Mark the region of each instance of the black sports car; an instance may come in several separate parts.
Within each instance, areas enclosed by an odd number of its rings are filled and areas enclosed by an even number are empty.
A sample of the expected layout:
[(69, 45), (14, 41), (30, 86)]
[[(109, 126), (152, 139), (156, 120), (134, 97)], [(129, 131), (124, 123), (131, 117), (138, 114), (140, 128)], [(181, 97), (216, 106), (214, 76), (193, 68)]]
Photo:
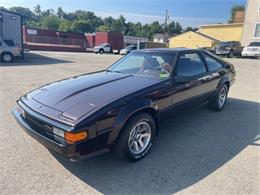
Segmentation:
[(178, 111), (197, 106), (204, 103), (208, 103), (209, 107), (216, 111), (221, 111), (225, 105), (229, 89), (235, 78), (235, 71), (232, 65), (205, 51), (186, 49), (151, 49), (134, 51), (119, 60), (106, 70), (62, 80), (41, 87), (21, 97), (17, 102), (17, 107), (12, 111), (16, 119), (26, 132), (46, 147), (72, 160), (94, 156), (112, 150), (119, 157), (133, 161), (141, 159), (148, 153), (159, 130), (160, 121), (177, 113)]

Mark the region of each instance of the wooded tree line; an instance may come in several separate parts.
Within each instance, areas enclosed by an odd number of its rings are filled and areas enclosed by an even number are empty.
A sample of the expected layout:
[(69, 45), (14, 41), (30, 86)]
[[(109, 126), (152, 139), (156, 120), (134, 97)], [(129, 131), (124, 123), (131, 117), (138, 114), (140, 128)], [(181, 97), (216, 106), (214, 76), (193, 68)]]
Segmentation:
[[(157, 21), (155, 21), (150, 24), (143, 24), (139, 22), (135, 23), (131, 22), (126, 22), (126, 19), (121, 14), (118, 18), (114, 18), (110, 16), (102, 19), (101, 17), (95, 15), (95, 13), (90, 11), (78, 10), (74, 12), (70, 12), (66, 13), (60, 6), (57, 10), (52, 9), (44, 10), (41, 9), (40, 5), (36, 5), (32, 11), (28, 8), (20, 7), (12, 7), (7, 10), (18, 13), (23, 16), (23, 23), (29, 27), (33, 27), (46, 29), (58, 31), (83, 33), (88, 32), (92, 33), (97, 31), (114, 32), (120, 32), (125, 35), (134, 36), (146, 37), (150, 39), (157, 33), (162, 33), (164, 29), (164, 25), (161, 24)], [(166, 28), (169, 35), (179, 34), (184, 31), (189, 30), (197, 30), (190, 27), (184, 29), (179, 22), (170, 21)]]
[[(120, 32), (126, 35), (133, 36), (146, 37), (152, 39), (153, 35), (157, 33), (164, 33), (164, 25), (159, 23), (158, 21), (155, 21), (150, 24), (143, 24), (139, 22), (135, 23), (131, 22), (126, 22), (126, 19), (121, 14), (118, 18), (114, 18), (110, 16), (102, 19), (101, 17), (95, 15), (95, 13), (90, 11), (78, 10), (74, 12), (70, 12), (66, 13), (60, 6), (57, 10), (52, 9), (42, 10), (40, 5), (36, 5), (32, 11), (28, 8), (20, 7), (12, 7), (7, 10), (18, 13), (23, 16), (23, 23), (29, 27), (33, 27), (47, 29), (56, 31), (73, 32), (83, 33), (88, 32), (90, 33), (98, 31), (113, 32)], [(167, 33), (171, 35), (179, 34), (186, 31), (196, 31), (197, 28), (188, 27), (184, 29), (179, 22), (172, 21), (166, 25)], [(229, 22), (233, 22), (234, 12), (237, 10), (244, 10), (246, 6), (242, 5), (234, 5), (231, 9), (230, 18)], [(0, 9), (5, 9), (4, 7), (0, 7)]]

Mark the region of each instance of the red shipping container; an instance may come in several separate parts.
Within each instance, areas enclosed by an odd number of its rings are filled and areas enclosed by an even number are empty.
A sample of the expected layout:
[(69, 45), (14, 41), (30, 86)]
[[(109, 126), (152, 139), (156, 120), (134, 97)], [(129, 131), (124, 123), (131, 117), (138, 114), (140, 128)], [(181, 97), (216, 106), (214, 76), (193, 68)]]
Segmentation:
[(124, 41), (123, 36), (121, 33), (113, 32), (96, 32), (95, 42), (95, 46), (98, 46), (104, 43), (110, 43), (111, 46), (113, 50), (120, 50), (122, 49), (124, 45)]

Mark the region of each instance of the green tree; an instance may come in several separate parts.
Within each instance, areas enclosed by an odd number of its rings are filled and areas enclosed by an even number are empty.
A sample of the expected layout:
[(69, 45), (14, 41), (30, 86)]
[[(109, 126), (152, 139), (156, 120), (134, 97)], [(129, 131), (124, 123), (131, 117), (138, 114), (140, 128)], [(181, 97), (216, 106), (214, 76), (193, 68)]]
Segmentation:
[(41, 27), (45, 29), (57, 31), (55, 30), (58, 30), (59, 25), (60, 21), (58, 17), (56, 16), (44, 16), (41, 20)]
[(57, 11), (57, 16), (60, 18), (64, 18), (65, 14), (65, 13), (60, 6), (59, 8), (58, 6)]
[(35, 15), (40, 17), (42, 13), (41, 8), (41, 6), (39, 4), (34, 7), (34, 11), (33, 11)]
[(83, 20), (81, 20), (73, 22), (72, 26), (73, 26), (74, 31), (77, 32), (81, 33), (90, 32), (92, 31), (92, 27), (91, 26), (87, 21)]
[(176, 33), (175, 26), (176, 26), (174, 21), (173, 21), (169, 23), (167, 29), (169, 34), (175, 34)]
[(176, 22), (175, 30), (176, 34), (180, 34), (182, 31), (182, 27), (179, 22)]
[(40, 14), (44, 17), (47, 16), (54, 16), (55, 14), (55, 13), (54, 9), (48, 9), (44, 11)]
[(27, 24), (29, 20), (30, 21), (31, 21), (33, 17), (33, 13), (29, 8), (19, 7), (13, 7), (9, 8), (10, 11), (15, 12), (21, 15), (22, 15), (24, 25), (25, 24)]
[(97, 27), (96, 31), (99, 32), (109, 32), (110, 30), (110, 28), (106, 25), (102, 25), (98, 27)]
[(158, 21), (156, 21), (150, 24), (150, 31), (152, 34), (161, 33), (162, 32), (162, 28)]
[(103, 20), (105, 25), (109, 27), (111, 27), (112, 23), (116, 20), (112, 17), (111, 16), (104, 18), (104, 20)]
[(0, 9), (3, 10), (8, 10), (8, 9), (2, 6), (0, 6)]
[(198, 30), (198, 28), (194, 27), (196, 28), (190, 27), (186, 27), (185, 32), (191, 31), (195, 31), (194, 32)]
[[(103, 18), (96, 16), (94, 12), (82, 10), (77, 10), (74, 12), (70, 12), (66, 13), (61, 7), (57, 8), (56, 12), (52, 9), (42, 10), (40, 5), (34, 6), (33, 13), (30, 9), (21, 7), (14, 7), (9, 10), (19, 13), (25, 17), (26, 26), (27, 25), (31, 27), (42, 28), (52, 30), (58, 30), (68, 32), (89, 32), (102, 31), (109, 32), (109, 31), (122, 33), (125, 35), (135, 36), (146, 37), (150, 39), (157, 33), (162, 33), (164, 30), (162, 25), (157, 21), (155, 21), (150, 24), (144, 24), (144, 25), (139, 22), (135, 23), (131, 22), (126, 22), (126, 19), (121, 15), (117, 18), (109, 17)], [(182, 28), (180, 23), (172, 21), (167, 26), (167, 32), (170, 34), (178, 34), (182, 32)], [(191, 28), (186, 28), (189, 30), (196, 30)]]
[(186, 27), (185, 31), (188, 32), (189, 31), (193, 31), (193, 28), (191, 27)]
[(68, 20), (64, 19), (61, 19), (59, 24), (58, 29), (59, 31), (68, 32), (72, 32), (73, 28), (72, 30), (72, 22)]
[(245, 5), (235, 5), (231, 8), (230, 13), (230, 18), (228, 22), (231, 23), (233, 23), (234, 18), (236, 10), (237, 11), (245, 11)]
[(120, 14), (119, 18), (113, 21), (110, 28), (110, 31), (115, 32), (117, 32), (124, 33), (125, 27), (125, 18), (121, 15)]

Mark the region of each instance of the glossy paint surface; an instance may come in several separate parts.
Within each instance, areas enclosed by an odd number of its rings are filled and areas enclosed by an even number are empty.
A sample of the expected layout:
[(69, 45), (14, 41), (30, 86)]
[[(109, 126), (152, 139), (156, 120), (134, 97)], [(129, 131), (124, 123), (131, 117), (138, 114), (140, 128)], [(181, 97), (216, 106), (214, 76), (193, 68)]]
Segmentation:
[[(234, 82), (235, 72), (233, 66), (214, 56), (211, 56), (223, 64), (223, 68), (190, 78), (184, 81), (174, 76), (174, 69), (170, 78), (165, 80), (146, 78), (127, 74), (104, 71), (79, 76), (55, 82), (37, 89), (20, 98), (18, 103), (28, 108), (26, 112), (36, 120), (39, 120), (51, 127), (58, 126), (63, 130), (75, 132), (87, 129), (90, 136), (85, 140), (78, 143), (73, 143), (74, 152), (70, 150), (69, 158), (73, 158), (74, 155), (81, 156), (106, 148), (112, 148), (120, 133), (128, 119), (136, 113), (141, 111), (147, 112), (153, 116), (157, 124), (157, 132), (159, 128), (159, 121), (165, 118), (169, 118), (180, 110), (195, 107), (210, 100), (216, 93), (218, 89), (224, 82), (230, 86)], [(158, 49), (159, 52), (174, 52), (174, 55), (187, 52), (202, 52), (204, 51), (183, 49), (176, 50)], [(25, 120), (21, 122), (30, 124), (29, 121)], [(37, 127), (32, 129), (37, 131)], [(53, 136), (53, 140), (58, 139)], [(207, 63), (203, 60), (206, 67)], [(69, 156), (60, 152), (65, 156)]]

